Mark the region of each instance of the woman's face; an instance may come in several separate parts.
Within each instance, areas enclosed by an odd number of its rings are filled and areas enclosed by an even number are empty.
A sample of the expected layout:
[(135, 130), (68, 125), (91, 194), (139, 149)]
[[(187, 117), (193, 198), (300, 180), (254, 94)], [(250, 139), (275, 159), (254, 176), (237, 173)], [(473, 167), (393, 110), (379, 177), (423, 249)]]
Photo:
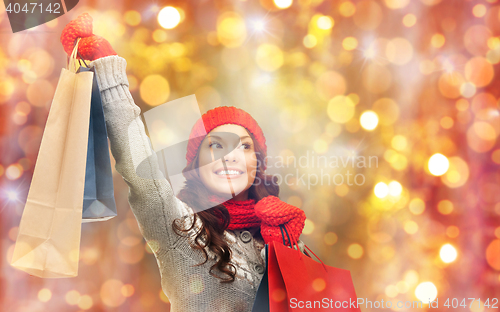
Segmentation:
[(242, 126), (230, 124), (226, 124), (213, 129), (205, 138), (200, 146), (198, 167), (200, 177), (206, 188), (214, 194), (228, 198), (238, 196), (239, 199), (246, 199), (248, 190), (254, 182), (256, 174), (257, 165), (257, 161), (254, 148), (254, 143), (247, 130)]

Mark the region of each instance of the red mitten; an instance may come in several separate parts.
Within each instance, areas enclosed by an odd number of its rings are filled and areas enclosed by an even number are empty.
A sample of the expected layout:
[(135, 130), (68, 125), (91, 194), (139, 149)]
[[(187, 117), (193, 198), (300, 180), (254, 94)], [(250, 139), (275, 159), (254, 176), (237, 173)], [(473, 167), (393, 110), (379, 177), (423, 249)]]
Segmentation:
[[(70, 55), (74, 47), (76, 38), (82, 38), (79, 43), (78, 51), (85, 60), (90, 60), (92, 61), (99, 58), (111, 55), (117, 55), (107, 40), (100, 36), (92, 34), (92, 17), (87, 13), (83, 13), (66, 25), (62, 32), (60, 40), (63, 45), (65, 52)], [(76, 58), (80, 58), (78, 54)]]
[(74, 46), (76, 38), (82, 38), (92, 36), (92, 24), (93, 18), (87, 13), (83, 13), (73, 20), (68, 23), (63, 30), (61, 35), (60, 40), (66, 53), (69, 55), (72, 53)]
[[(256, 203), (254, 208), (256, 214), (261, 220), (261, 234), (265, 242), (269, 243), (272, 241), (283, 243), (282, 235), (279, 225), (284, 224), (288, 230), (288, 234), (293, 237), (293, 240), (298, 241), (304, 227), (306, 218), (304, 211), (294, 206), (282, 201), (278, 198), (274, 196), (267, 196)], [(286, 245), (290, 245), (285, 233), (284, 233)]]

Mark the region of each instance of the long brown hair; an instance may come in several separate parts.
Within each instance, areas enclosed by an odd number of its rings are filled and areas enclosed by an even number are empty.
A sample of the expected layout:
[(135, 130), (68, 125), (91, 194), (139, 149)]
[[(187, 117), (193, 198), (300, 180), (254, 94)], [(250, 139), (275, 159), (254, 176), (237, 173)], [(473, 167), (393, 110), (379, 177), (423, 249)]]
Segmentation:
[[(181, 220), (177, 219), (171, 224), (175, 233), (182, 236), (179, 232), (187, 232), (193, 229), (198, 217), (201, 221), (202, 225), (199, 231), (197, 232), (194, 240), (196, 245), (191, 247), (202, 250), (205, 260), (195, 266), (205, 264), (208, 260), (208, 255), (204, 247), (207, 247), (217, 255), (218, 261), (209, 269), (209, 274), (220, 279), (223, 282), (231, 282), (235, 280), (236, 270), (235, 266), (230, 262), (231, 258), (231, 250), (224, 238), (224, 233), (230, 223), (230, 216), (228, 211), (223, 204), (221, 204), (209, 209), (195, 212), (193, 222), (190, 227), (184, 229), (177, 223)], [(209, 207), (208, 202), (208, 197), (212, 194), (204, 185), (198, 174), (198, 162), (200, 149), (198, 149), (196, 156), (192, 162), (183, 169), (183, 174), (186, 180), (183, 188), (179, 193), (177, 197), (188, 205), (196, 210), (197, 207)], [(269, 195), (278, 196), (279, 192), (278, 180), (276, 176), (266, 175), (261, 169), (266, 157), (252, 134), (249, 134), (254, 143), (257, 164), (255, 180), (251, 187), (248, 190), (248, 199), (254, 199), (256, 203), (261, 199)], [(224, 279), (213, 272), (214, 268), (230, 277)]]

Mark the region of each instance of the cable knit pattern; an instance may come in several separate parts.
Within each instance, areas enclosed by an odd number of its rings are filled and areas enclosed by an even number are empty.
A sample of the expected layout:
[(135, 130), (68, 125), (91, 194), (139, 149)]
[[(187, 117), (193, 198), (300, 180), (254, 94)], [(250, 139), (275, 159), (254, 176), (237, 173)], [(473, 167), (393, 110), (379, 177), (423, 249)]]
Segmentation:
[[(159, 168), (157, 156), (153, 150), (140, 115), (141, 110), (135, 103), (129, 91), (126, 73), (126, 60), (118, 56), (108, 56), (89, 63), (95, 69), (100, 88), (111, 151), (116, 163), (116, 171), (121, 175), (129, 187), (128, 198), (130, 206), (137, 220), (142, 234), (154, 253), (161, 277), (161, 286), (171, 303), (171, 312), (250, 312), (262, 275), (255, 267), (265, 264), (261, 252), (264, 246), (263, 239), (255, 229), (247, 229), (252, 235), (251, 241), (242, 241), (241, 236), (242, 230), (225, 230), (225, 237), (232, 251), (232, 262), (236, 268), (236, 281), (229, 283), (224, 283), (209, 274), (209, 269), (215, 262), (215, 254), (206, 248), (209, 259), (204, 265), (195, 266), (204, 260), (202, 252), (193, 248), (193, 238), (201, 222), (197, 223), (195, 228), (185, 236), (179, 236), (172, 230), (172, 221), (179, 219), (189, 226), (193, 219), (193, 209), (177, 198)], [(137, 165), (146, 160), (150, 171), (139, 176), (136, 172)], [(299, 247), (303, 251), (303, 244), (299, 243)], [(200, 289), (192, 285), (203, 285)]]
[[(261, 229), (261, 233), (266, 243), (273, 241), (279, 242), (283, 242), (281, 231), (279, 225), (284, 224), (288, 230), (288, 234), (293, 237), (295, 241), (298, 241), (300, 235), (304, 227), (306, 218), (304, 211), (294, 206), (282, 201), (278, 198), (274, 196), (267, 196), (259, 201), (255, 206), (255, 214), (262, 220)], [(291, 242), (285, 236), (285, 241), (287, 245)]]

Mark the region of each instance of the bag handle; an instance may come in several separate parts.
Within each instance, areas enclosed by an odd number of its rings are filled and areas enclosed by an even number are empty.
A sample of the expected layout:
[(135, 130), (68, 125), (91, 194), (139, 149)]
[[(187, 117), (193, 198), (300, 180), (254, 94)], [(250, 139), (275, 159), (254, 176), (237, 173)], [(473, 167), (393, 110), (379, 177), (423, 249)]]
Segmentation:
[[(81, 55), (78, 50), (78, 45), (81, 38), (76, 38), (74, 43), (74, 47), (72, 52), (70, 56), (69, 57), (68, 67), (67, 69), (75, 73), (76, 73), (78, 69), (77, 66), (76, 61), (78, 61), (78, 63), (81, 67), (80, 59), (84, 63), (87, 68), (89, 67)], [(76, 58), (77, 54), (81, 58), (79, 59)]]
[[(326, 273), (327, 271), (326, 265), (323, 262), (308, 246), (304, 244), (304, 247), (308, 249), (321, 263), (325, 271)], [(300, 249), (298, 243), (292, 235), (293, 244), (295, 244), (297, 247), (298, 252), (299, 250), (299, 259), (303, 258), (302, 257), (302, 252), (300, 252)], [(288, 234), (288, 229), (287, 231), (286, 225), (282, 224), (284, 225), (280, 225), (280, 229), (282, 230), (282, 237), (283, 235), (283, 229), (284, 229), (290, 242), (290, 237)], [(283, 240), (284, 242), (284, 238), (283, 236)], [(291, 247), (292, 247), (293, 245)]]

